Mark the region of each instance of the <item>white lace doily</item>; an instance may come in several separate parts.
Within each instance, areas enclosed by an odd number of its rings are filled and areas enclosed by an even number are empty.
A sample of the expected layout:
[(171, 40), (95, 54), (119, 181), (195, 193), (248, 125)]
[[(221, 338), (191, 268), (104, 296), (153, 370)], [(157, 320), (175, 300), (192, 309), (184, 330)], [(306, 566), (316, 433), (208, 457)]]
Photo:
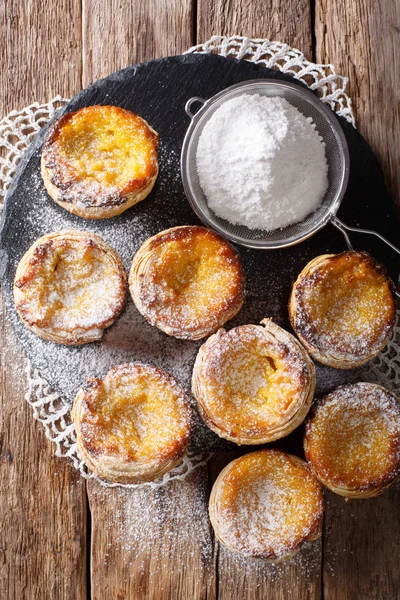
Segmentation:
[[(266, 67), (279, 70), (305, 82), (310, 88), (318, 92), (322, 101), (328, 104), (338, 115), (342, 116), (354, 125), (354, 118), (350, 100), (345, 91), (348, 79), (335, 73), (334, 66), (317, 64), (308, 61), (300, 51), (278, 42), (240, 37), (215, 37), (202, 44), (189, 49), (186, 53), (212, 53), (246, 60), (265, 65)], [(102, 485), (113, 487), (122, 485), (103, 481), (88, 471), (79, 454), (77, 447), (74, 426), (69, 418), (70, 407), (49, 385), (28, 362), (27, 373), (29, 382), (26, 399), (33, 409), (33, 416), (44, 425), (47, 438), (54, 443), (56, 456), (69, 458), (84, 478), (98, 480)], [(0, 122), (0, 148), (5, 156), (0, 156), (0, 196), (5, 196), (11, 182), (17, 166), (25, 150), (40, 130), (54, 115), (56, 110), (67, 103), (67, 99), (58, 96), (46, 104), (35, 103), (19, 111), (14, 110)], [(398, 390), (400, 386), (400, 310), (394, 336), (383, 353), (376, 360), (369, 364), (365, 377), (379, 382), (394, 391)], [(188, 454), (179, 466), (163, 476), (159, 481), (140, 485), (158, 487), (171, 481), (184, 479), (191, 471), (207, 463), (212, 453), (198, 455)], [(122, 487), (135, 487), (130, 484)]]

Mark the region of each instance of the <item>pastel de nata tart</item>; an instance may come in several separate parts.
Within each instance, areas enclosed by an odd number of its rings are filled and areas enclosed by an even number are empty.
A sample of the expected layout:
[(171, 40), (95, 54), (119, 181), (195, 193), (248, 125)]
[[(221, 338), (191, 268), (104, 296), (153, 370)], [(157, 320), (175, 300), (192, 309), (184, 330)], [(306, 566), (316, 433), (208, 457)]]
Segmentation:
[(289, 304), (289, 314), (292, 326), (302, 343), (314, 358), (325, 365), (341, 369), (348, 369), (358, 367), (378, 355), (391, 337), (395, 321), (396, 306), (394, 292), (394, 285), (388, 277), (383, 267), (367, 254), (362, 252), (349, 251), (336, 255), (322, 255), (309, 262), (298, 277), (293, 287)]
[(187, 449), (190, 433), (190, 412), (189, 403), (186, 393), (172, 376), (153, 366), (139, 363), (132, 363), (118, 366), (109, 371), (103, 380), (93, 378), (78, 393), (74, 402), (71, 414), (76, 430), (78, 449), (86, 464), (97, 476), (113, 482), (124, 483), (138, 483), (155, 480), (180, 463)]
[(314, 365), (302, 346), (292, 335), (278, 326), (271, 319), (265, 319), (260, 326), (252, 325), (239, 326), (227, 332), (222, 328), (201, 346), (195, 362), (192, 378), (192, 390), (197, 402), (199, 412), (207, 426), (221, 437), (239, 444), (262, 444), (284, 437), (300, 425), (308, 412), (314, 395), (316, 380)]
[(113, 323), (123, 308), (126, 298), (126, 275), (122, 261), (116, 251), (99, 236), (91, 232), (72, 230), (47, 234), (35, 242), (22, 258), (17, 268), (14, 283), (14, 297), (16, 309), (21, 319), (28, 328), (45, 340), (67, 345), (80, 345), (101, 339), (105, 329)]
[(369, 383), (357, 383), (342, 386), (326, 396), (312, 407), (306, 426), (304, 442), (305, 455), (320, 482), (337, 494), (351, 498), (368, 498), (378, 495), (391, 485), (400, 472), (400, 403), (392, 393), (378, 385)]
[(163, 231), (152, 237), (143, 244), (134, 257), (129, 278), (129, 286), (134, 303), (139, 311), (150, 323), (166, 333), (177, 338), (195, 340), (203, 338), (209, 335), (238, 313), (244, 301), (244, 276), (239, 256), (232, 246), (213, 231), (200, 226), (180, 226)]
[(158, 172), (158, 135), (144, 119), (128, 110), (119, 107), (94, 105), (64, 115), (53, 124), (48, 133), (42, 149), (41, 164), (41, 172), (45, 186), (50, 196), (61, 206), (70, 212), (81, 217), (96, 219), (103, 219), (118, 215), (148, 196), (154, 185)]
[(319, 483), (304, 461), (297, 457), (278, 450), (273, 449), (253, 452), (233, 461), (221, 472), (212, 489), (209, 504), (210, 519), (218, 540), (231, 550), (249, 557), (261, 558), (270, 562), (278, 562), (293, 557), (305, 542), (318, 539), (321, 535), (323, 514), (323, 497)]

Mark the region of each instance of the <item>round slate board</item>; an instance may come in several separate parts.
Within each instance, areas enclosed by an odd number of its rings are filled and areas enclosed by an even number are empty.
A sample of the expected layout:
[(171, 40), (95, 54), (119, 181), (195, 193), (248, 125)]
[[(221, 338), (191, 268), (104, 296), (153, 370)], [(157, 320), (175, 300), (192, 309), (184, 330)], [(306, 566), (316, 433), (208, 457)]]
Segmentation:
[[(192, 365), (201, 342), (180, 341), (167, 336), (149, 325), (136, 310), (130, 298), (121, 317), (107, 332), (102, 341), (76, 348), (62, 347), (40, 339), (22, 324), (14, 308), (12, 290), (16, 267), (21, 257), (36, 239), (51, 231), (73, 228), (97, 232), (120, 253), (128, 271), (134, 253), (147, 238), (166, 228), (178, 225), (199, 223), (184, 195), (179, 169), (180, 151), (189, 120), (184, 110), (185, 103), (192, 96), (209, 97), (229, 86), (242, 81), (257, 78), (276, 78), (296, 82), (293, 78), (252, 63), (211, 55), (190, 55), (167, 58), (127, 68), (97, 82), (77, 95), (59, 114), (95, 104), (113, 104), (132, 110), (146, 119), (160, 135), (160, 174), (154, 189), (148, 198), (123, 214), (110, 220), (94, 221), (79, 218), (62, 209), (47, 194), (40, 177), (40, 153), (47, 126), (37, 137), (22, 160), (5, 203), (0, 234), (0, 270), (8, 313), (20, 340), (33, 364), (49, 382), (68, 402), (72, 402), (79, 387), (91, 376), (101, 376), (118, 363), (138, 360), (155, 364), (174, 374), (189, 388)], [(332, 226), (328, 226), (311, 239), (295, 247), (274, 251), (263, 251), (239, 248), (247, 276), (247, 296), (244, 308), (228, 326), (259, 322), (262, 318), (270, 317), (281, 326), (290, 329), (287, 312), (287, 304), (292, 282), (307, 262), (321, 253), (339, 252), (345, 249), (344, 239)], [(351, 160), (350, 182), (339, 215), (348, 224), (374, 228), (394, 242), (397, 236), (398, 227), (393, 206), (386, 192), (381, 172), (372, 151), (353, 127), (340, 118), (349, 145)], [(321, 394), (344, 382), (359, 380), (362, 376), (362, 370), (347, 372), (317, 366), (317, 392)], [(192, 449), (203, 450), (230, 447), (206, 428), (196, 415)], [(392, 276), (397, 279), (395, 257), (373, 240), (357, 234), (354, 239), (355, 248), (368, 250), (387, 265)], [(289, 448), (300, 443), (299, 436), (293, 435)]]

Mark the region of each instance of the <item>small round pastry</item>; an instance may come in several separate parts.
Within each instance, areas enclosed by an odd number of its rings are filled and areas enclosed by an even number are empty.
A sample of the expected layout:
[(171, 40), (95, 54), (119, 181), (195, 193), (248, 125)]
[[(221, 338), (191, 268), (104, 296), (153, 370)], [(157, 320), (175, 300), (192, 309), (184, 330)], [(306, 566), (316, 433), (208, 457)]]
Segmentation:
[(382, 266), (364, 252), (347, 251), (337, 255), (322, 255), (309, 262), (298, 277), (293, 287), (289, 304), (289, 315), (293, 329), (309, 353), (321, 363), (334, 368), (347, 369), (358, 367), (378, 355), (391, 337), (395, 321), (396, 306), (394, 292), (394, 286)]
[(154, 185), (158, 172), (158, 135), (144, 119), (128, 110), (114, 106), (97, 106), (86, 107), (72, 113), (65, 114), (51, 126), (43, 146), (41, 160), (41, 172), (45, 186), (50, 196), (61, 206), (70, 212), (81, 217), (96, 219), (102, 219), (112, 217), (121, 213), (148, 196)]
[(98, 476), (113, 482), (122, 483), (140, 483), (156, 479), (179, 464), (187, 449), (190, 435), (190, 410), (187, 395), (178, 383), (172, 376), (153, 366), (139, 363), (132, 363), (118, 366), (109, 371), (103, 380), (93, 378), (78, 392), (73, 405), (71, 416), (75, 425), (78, 448), (87, 466)]
[(143, 244), (134, 257), (129, 278), (130, 291), (134, 302), (139, 311), (150, 323), (169, 335), (182, 339), (196, 340), (208, 336), (238, 313), (244, 301), (244, 277), (239, 256), (232, 246), (213, 231), (200, 226), (180, 226), (163, 231), (152, 237)]
[(101, 339), (105, 329), (114, 322), (124, 306), (126, 298), (126, 275), (121, 258), (101, 237), (91, 232), (72, 230), (47, 234), (35, 242), (22, 258), (17, 268), (14, 283), (14, 299), (17, 312), (26, 326), (45, 340), (67, 345), (80, 345)]
[(279, 562), (292, 557), (306, 541), (316, 540), (321, 536), (323, 513), (323, 498), (321, 488), (316, 478), (311, 472), (306, 463), (297, 457), (275, 449), (266, 449), (245, 455), (228, 464), (219, 475), (212, 489), (209, 504), (210, 519), (217, 537), (228, 548), (246, 556), (261, 558), (270, 562)]
[(358, 383), (341, 386), (314, 405), (307, 420), (304, 442), (305, 455), (320, 482), (337, 494), (351, 498), (368, 498), (381, 494), (396, 478), (400, 472), (400, 404), (392, 393), (378, 385), (369, 383)]
[(227, 332), (222, 328), (201, 346), (195, 362), (192, 378), (192, 391), (197, 401), (199, 412), (207, 426), (220, 436), (237, 444), (262, 444), (284, 437), (300, 425), (309, 411), (316, 386), (315, 366), (297, 339), (268, 319), (261, 321), (263, 326), (249, 325), (239, 326)]

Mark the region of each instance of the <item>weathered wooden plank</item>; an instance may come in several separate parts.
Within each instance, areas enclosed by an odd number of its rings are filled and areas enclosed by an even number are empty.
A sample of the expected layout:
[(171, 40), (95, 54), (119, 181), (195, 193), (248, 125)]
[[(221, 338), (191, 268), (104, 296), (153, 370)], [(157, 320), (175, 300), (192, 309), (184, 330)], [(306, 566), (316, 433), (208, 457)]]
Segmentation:
[(204, 600), (216, 597), (216, 576), (215, 557), (207, 511), (208, 493), (208, 470), (206, 466), (193, 471), (184, 481), (175, 481), (155, 490), (145, 486), (135, 489), (107, 489), (94, 482), (88, 484), (92, 525), (92, 600), (107, 600), (111, 598), (139, 600)]
[[(353, 103), (357, 126), (367, 139), (379, 158), (394, 199), (400, 207), (400, 174), (398, 168), (400, 157), (400, 86), (397, 75), (400, 65), (398, 50), (400, 7), (398, 3), (382, 2), (372, 4), (367, 0), (356, 2), (349, 0), (317, 0), (315, 14), (316, 61), (333, 63), (338, 73), (349, 76), (349, 93)], [(398, 559), (400, 546), (399, 525), (399, 486), (397, 485), (377, 499), (345, 502), (342, 498), (328, 493), (324, 542), (323, 588), (325, 600), (341, 600), (345, 598), (364, 598), (368, 600), (375, 600), (398, 597), (400, 589)]]
[(368, 600), (383, 600), (399, 598), (400, 588), (400, 571), (399, 566), (400, 544), (400, 481), (379, 497), (368, 500), (352, 500), (348, 501), (332, 493), (327, 493), (327, 506), (325, 528), (323, 578), (324, 600), (343, 600), (349, 598)]
[(329, 62), (335, 65), (338, 73), (349, 76), (349, 90), (356, 116), (357, 126), (367, 139), (379, 158), (395, 201), (400, 207), (400, 172), (398, 168), (400, 160), (400, 83), (398, 75), (400, 71), (399, 39), (400, 3), (396, 2), (361, 0), (316, 0), (316, 57), (318, 62)]
[(193, 0), (148, 0), (144, 2), (133, 2), (125, 0), (82, 0), (83, 18), (83, 87), (100, 78), (129, 65), (144, 61), (181, 53), (193, 45)]
[(303, 51), (307, 58), (312, 59), (311, 10), (311, 4), (309, 0), (265, 0), (198, 0), (197, 17), (197, 43), (202, 43), (214, 35), (239, 35), (248, 37), (274, 40), (286, 43)]
[(0, 47), (1, 92), (0, 99), (0, 114), (4, 115), (13, 109), (21, 108), (35, 101), (44, 102), (58, 94), (68, 97), (78, 92), (81, 87), (81, 12), (79, 0), (49, 0), (43, 7), (35, 0), (6, 0), (0, 3)]
[[(1, 303), (0, 316), (0, 346), (1, 350), (0, 383), (1, 398), (0, 449), (0, 581), (1, 597), (15, 600), (37, 598), (68, 599), (77, 600), (86, 598), (86, 497), (85, 486), (65, 459), (55, 459), (53, 447), (45, 437), (43, 426), (33, 420), (31, 408), (25, 403), (26, 381), (24, 374), (26, 363)], [(6, 114), (14, 108), (20, 108), (36, 100), (44, 102), (58, 93), (68, 96), (78, 91), (81, 84), (81, 25), (79, 0), (48, 1), (45, 10), (35, 0), (17, 1), (7, 0), (0, 4), (0, 63), (1, 79), (0, 114)]]
[(1, 414), (0, 431), (0, 563), (0, 595), (2, 599), (14, 600), (40, 598), (79, 600), (86, 599), (86, 495), (85, 486), (74, 469), (63, 459), (57, 459), (54, 455), (54, 449), (45, 436), (43, 425), (33, 420), (32, 411), (25, 401), (27, 383), (24, 373), (25, 361), (2, 306), (0, 316), (1, 329), (0, 410)]

